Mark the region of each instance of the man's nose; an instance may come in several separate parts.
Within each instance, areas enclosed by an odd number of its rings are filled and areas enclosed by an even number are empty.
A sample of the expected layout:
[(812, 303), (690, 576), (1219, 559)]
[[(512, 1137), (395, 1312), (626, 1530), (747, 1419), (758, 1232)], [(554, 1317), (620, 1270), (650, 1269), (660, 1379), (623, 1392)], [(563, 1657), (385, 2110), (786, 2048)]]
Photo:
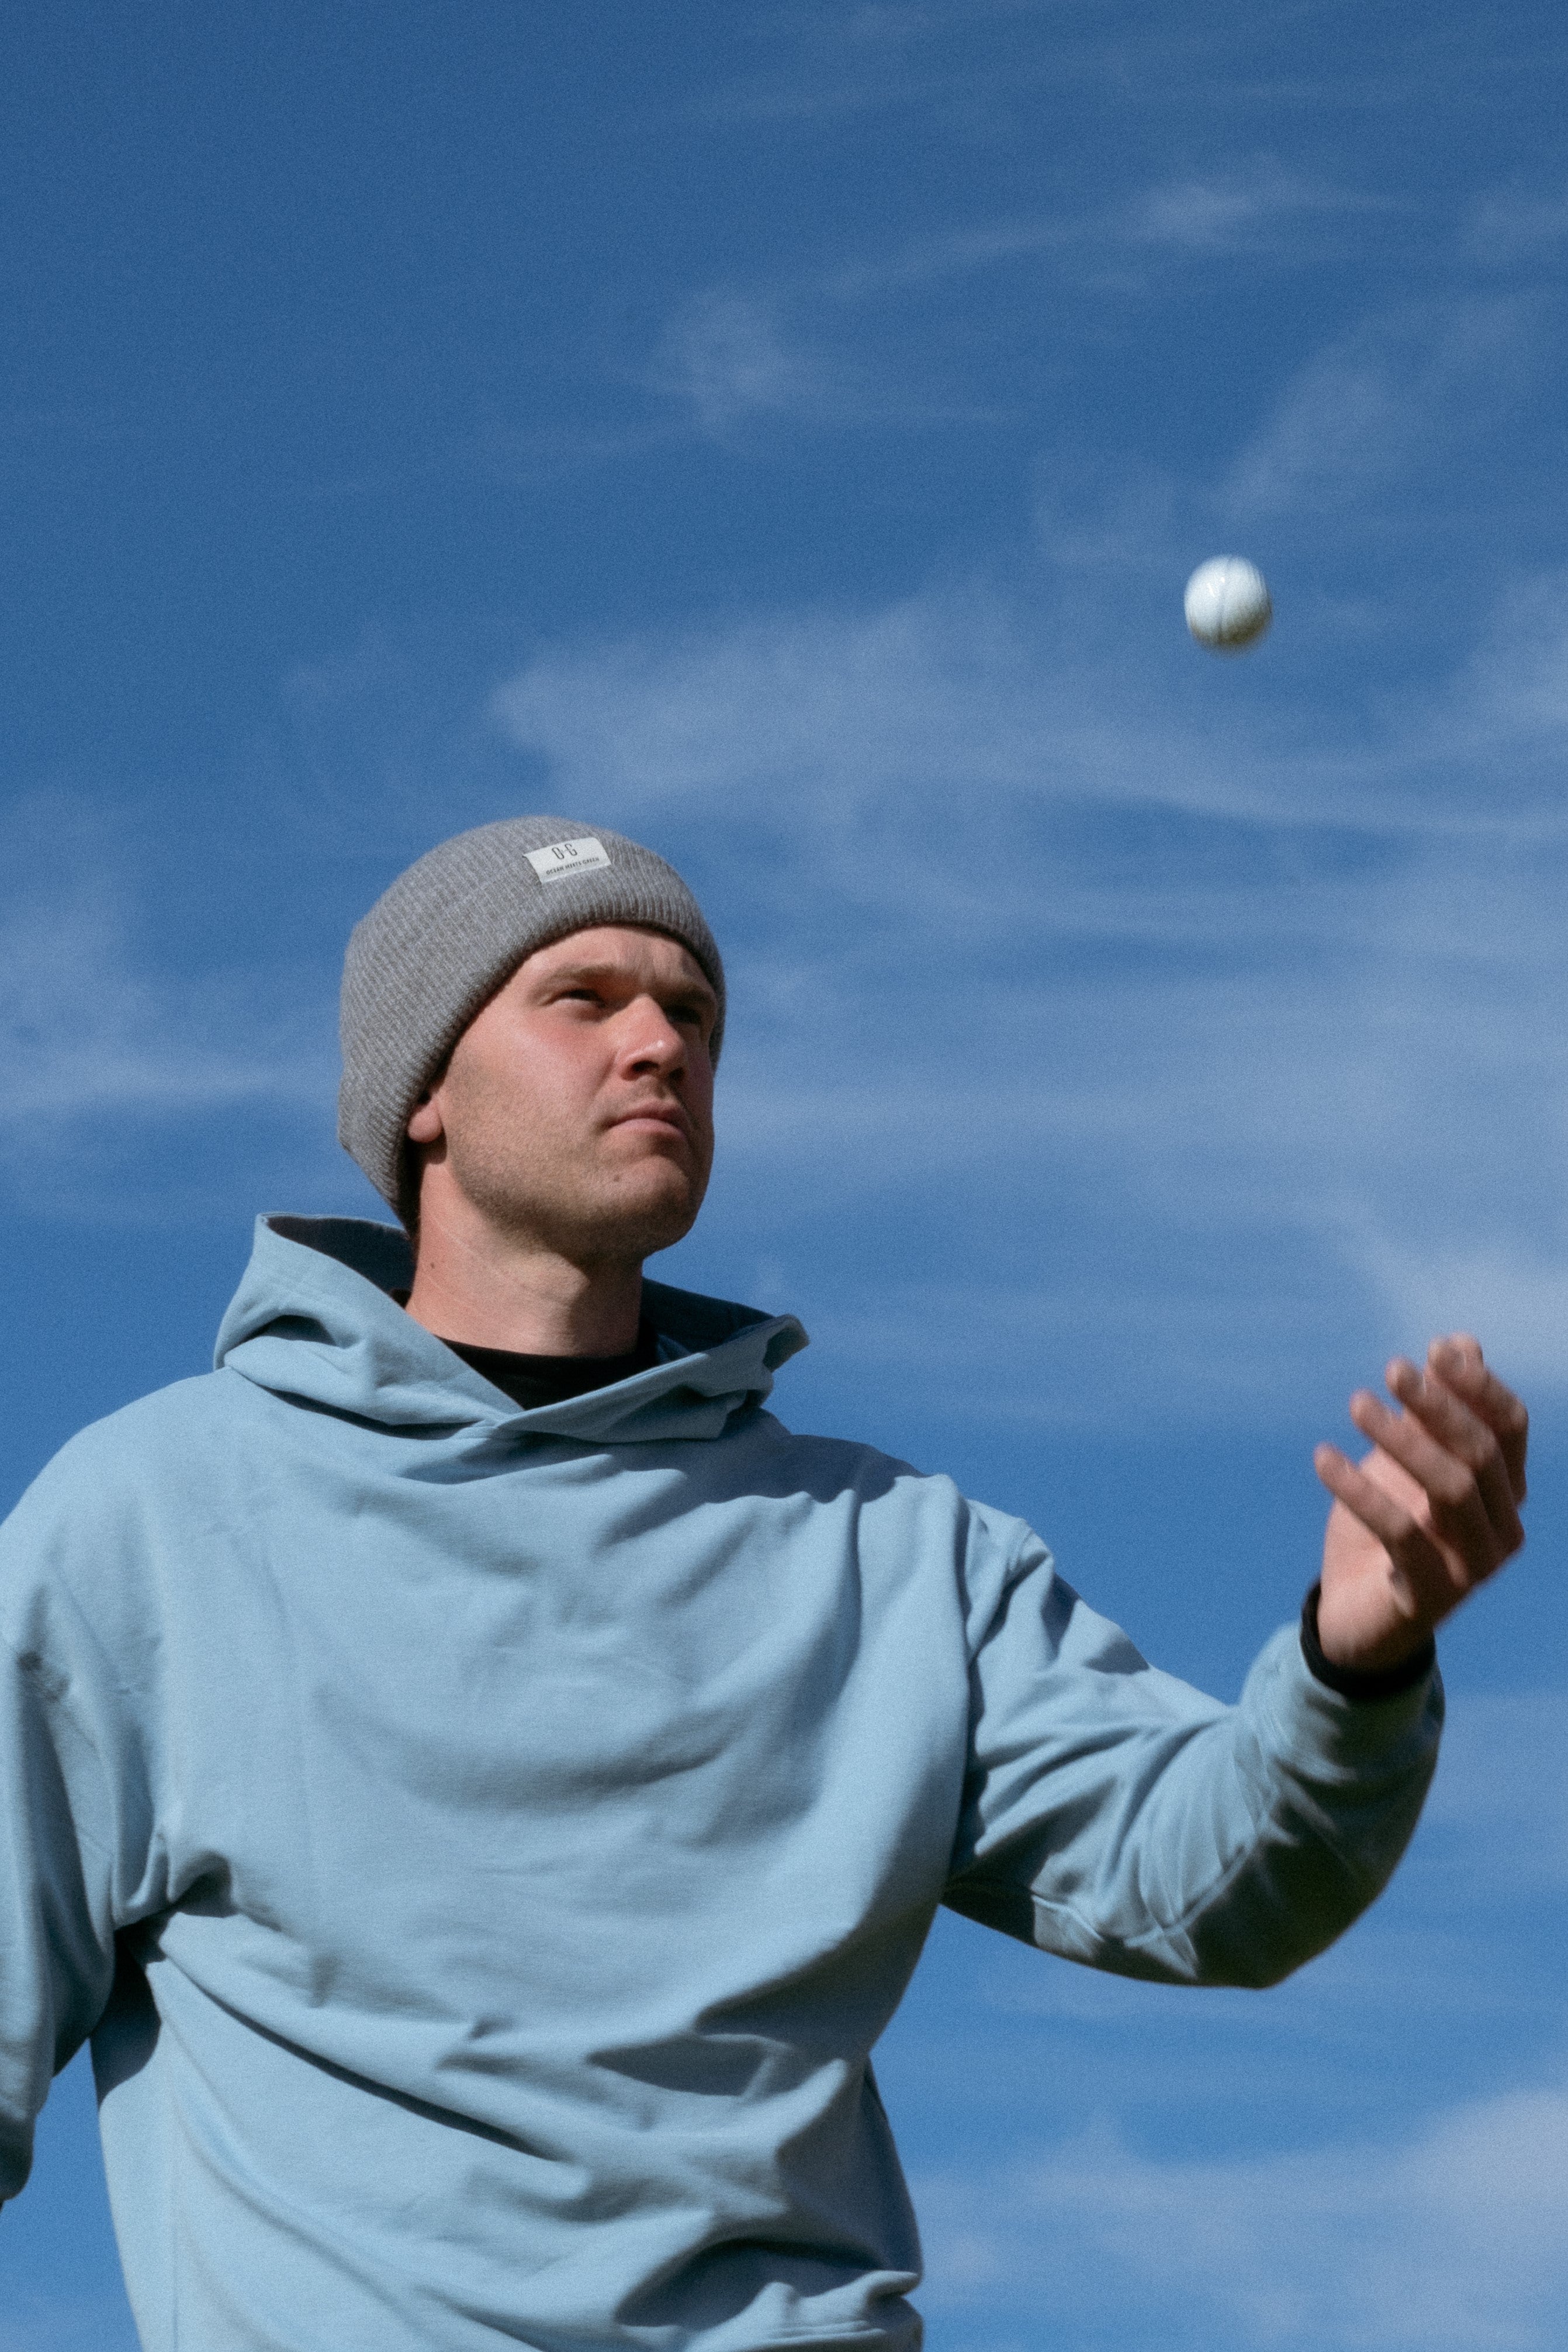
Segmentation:
[(660, 1004), (653, 999), (640, 999), (632, 1009), (622, 1058), (632, 1068), (653, 1067), (670, 1075), (685, 1064), (686, 1036)]

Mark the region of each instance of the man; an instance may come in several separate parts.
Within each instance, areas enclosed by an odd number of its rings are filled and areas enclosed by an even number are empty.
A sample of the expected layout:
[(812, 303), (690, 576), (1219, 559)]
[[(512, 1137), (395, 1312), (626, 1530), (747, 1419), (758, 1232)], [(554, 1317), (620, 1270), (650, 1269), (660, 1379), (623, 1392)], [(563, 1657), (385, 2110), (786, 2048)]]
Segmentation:
[(1376, 1449), (1364, 1467), (1321, 1450), (1332, 1509), (1320, 1592), (1264, 1650), (1234, 1710), (1160, 1675), (1059, 1580), (1031, 1531), (862, 1446), (791, 1436), (762, 1406), (800, 1326), (643, 1281), (643, 1260), (689, 1230), (707, 1183), (725, 972), (696, 902), (663, 861), (614, 834), (546, 816), (485, 827), (441, 845), (398, 880), (353, 935), (345, 976), (342, 1138), (407, 1227), (266, 1218), (208, 1375), (141, 1402), (68, 1445), (6, 1524), (0, 1568), (0, 2195), (17, 2192), (50, 2074), (91, 2035), (112, 2199), (131, 2297), (148, 2352), (450, 2352), (913, 2346), (918, 2242), (867, 2054), (900, 1998), (939, 1901), (1054, 1953), (1139, 1977), (1266, 1985), (1323, 1947), (1375, 1895), (1408, 1839), (1433, 1767), (1440, 1717), (1433, 1628), (1521, 1542), (1525, 1417), (1467, 1338), (1389, 1371), (1398, 1412), (1362, 1393), (1352, 1410)]

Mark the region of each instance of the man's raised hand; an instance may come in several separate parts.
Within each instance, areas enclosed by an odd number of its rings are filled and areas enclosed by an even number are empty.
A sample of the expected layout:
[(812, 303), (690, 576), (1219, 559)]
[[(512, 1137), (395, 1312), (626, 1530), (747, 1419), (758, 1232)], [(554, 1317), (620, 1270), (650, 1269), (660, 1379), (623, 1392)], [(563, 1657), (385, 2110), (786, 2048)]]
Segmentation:
[(1396, 1412), (1367, 1390), (1351, 1398), (1350, 1416), (1375, 1448), (1357, 1465), (1332, 1444), (1320, 1444), (1313, 1456), (1318, 1476), (1334, 1497), (1325, 1538), (1317, 1634), (1324, 1657), (1342, 1667), (1371, 1672), (1389, 1669), (1414, 1656), (1443, 1619), (1521, 1547), (1528, 1417), (1522, 1403), (1485, 1364), (1479, 1344), (1467, 1333), (1433, 1340), (1425, 1370), (1398, 1357), (1388, 1365), (1385, 1383), (1403, 1411)]

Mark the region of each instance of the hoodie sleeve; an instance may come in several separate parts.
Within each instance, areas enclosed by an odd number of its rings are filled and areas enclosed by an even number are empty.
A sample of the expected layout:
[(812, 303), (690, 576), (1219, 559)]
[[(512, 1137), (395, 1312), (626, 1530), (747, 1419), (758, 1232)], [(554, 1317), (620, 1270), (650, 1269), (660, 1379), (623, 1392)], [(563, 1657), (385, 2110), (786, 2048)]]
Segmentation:
[(101, 1775), (92, 1746), (46, 1692), (47, 1671), (41, 1660), (0, 1643), (0, 2201), (16, 2195), (30, 2169), (34, 2124), (52, 2078), (93, 2030), (108, 2000), (115, 1969), (109, 1855), (92, 1822), (103, 1815)]
[(94, 2030), (111, 1992), (115, 1964), (112, 1847), (115, 1807), (93, 1725), (93, 1685), (102, 1680), (91, 1643), (67, 1597), (44, 1575), (29, 1574), (31, 1547), (17, 1538), (17, 1515), (0, 1535), (0, 2203), (17, 2195), (30, 2169), (34, 2126), (52, 2078)]
[(1413, 1832), (1436, 1762), (1443, 1705), (1436, 1672), (1410, 1691), (1372, 1702), (1346, 1698), (1311, 1676), (1294, 1625), (1276, 1633), (1258, 1657), (1237, 1707), (1227, 1707), (1150, 1666), (1118, 1629), (1088, 1609), (1030, 1537), (972, 1654), (969, 1780), (946, 1901), (957, 1910), (1053, 1953), (1118, 1973), (1174, 1982), (1260, 1986), (1274, 1983), (1331, 1943), (1382, 1890)]

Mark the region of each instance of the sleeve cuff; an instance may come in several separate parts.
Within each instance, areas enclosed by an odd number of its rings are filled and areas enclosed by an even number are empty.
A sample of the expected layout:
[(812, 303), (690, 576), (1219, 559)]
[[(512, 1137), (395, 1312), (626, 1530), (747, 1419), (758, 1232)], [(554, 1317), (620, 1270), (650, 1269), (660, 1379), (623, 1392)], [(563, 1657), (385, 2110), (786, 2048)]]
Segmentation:
[(1352, 1701), (1376, 1701), (1399, 1696), (1416, 1687), (1430, 1675), (1437, 1661), (1436, 1644), (1431, 1636), (1411, 1658), (1385, 1670), (1364, 1671), (1341, 1666), (1326, 1659), (1320, 1645), (1317, 1622), (1322, 1583), (1315, 1581), (1305, 1596), (1301, 1617), (1301, 1646), (1308, 1669), (1317, 1681)]

